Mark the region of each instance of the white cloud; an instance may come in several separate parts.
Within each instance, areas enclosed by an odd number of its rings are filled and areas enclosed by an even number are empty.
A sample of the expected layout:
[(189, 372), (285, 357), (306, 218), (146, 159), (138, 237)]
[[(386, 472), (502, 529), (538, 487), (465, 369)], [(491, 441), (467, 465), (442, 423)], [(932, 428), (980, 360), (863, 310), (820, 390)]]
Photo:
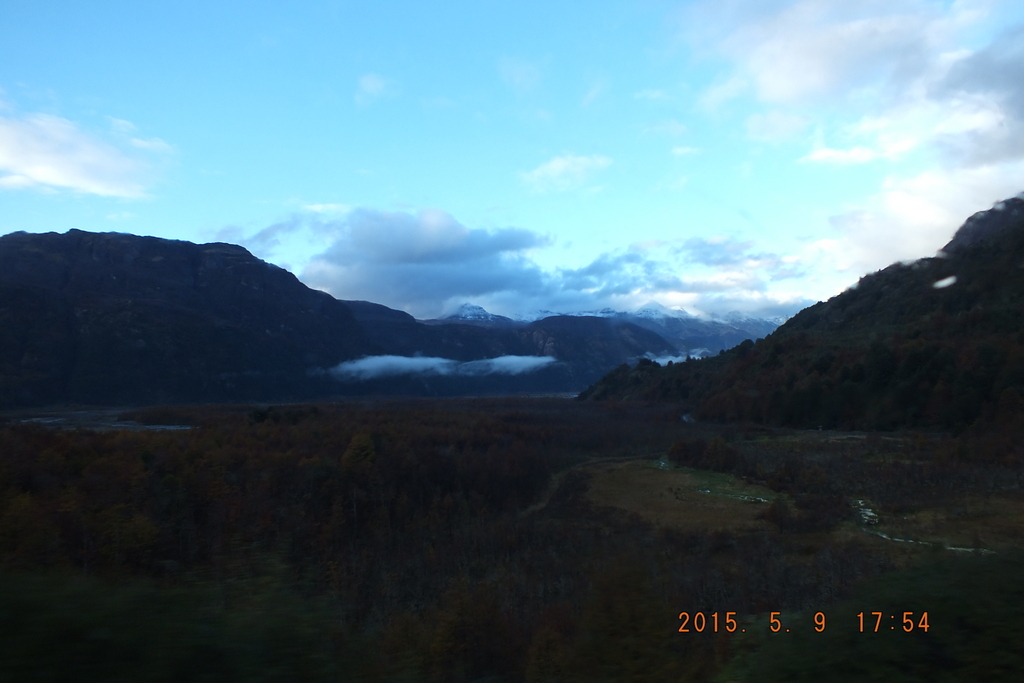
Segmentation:
[(0, 187), (11, 189), (34, 188), (48, 190), (60, 189), (104, 196), (135, 198), (145, 196), (144, 178), (147, 171), (146, 165), (115, 147), (81, 130), (72, 121), (48, 114), (33, 114), (20, 118), (0, 116), (0, 174)]
[(436, 357), (409, 357), (387, 355), (383, 356), (372, 356), (342, 363), (330, 370), (331, 374), (341, 379), (352, 379), (361, 380), (408, 375), (461, 375), (466, 376), (497, 375), (517, 375), (536, 371), (555, 362), (554, 358), (547, 356), (506, 356), (467, 362), (462, 362)]
[(690, 5), (689, 24), (702, 28), (692, 33), (693, 43), (706, 53), (728, 58), (730, 65), (700, 99), (709, 109), (740, 98), (762, 110), (746, 117), (747, 136), (755, 140), (785, 141), (801, 135), (812, 124), (816, 132), (799, 160), (824, 167), (874, 164), (869, 172), (879, 172), (877, 190), (852, 198), (830, 218), (836, 236), (815, 241), (800, 261), (815, 265), (806, 285), (824, 297), (838, 282), (836, 273), (846, 280), (897, 261), (927, 256), (943, 245), (968, 215), (1024, 189), (1024, 26), (1012, 24), (1009, 2), (994, 0), (862, 0), (856, 3), (843, 0), (735, 0)]
[(671, 149), (673, 155), (679, 156), (683, 156), (695, 154), (700, 152), (700, 149), (698, 148), (686, 146), (676, 146)]
[(1024, 183), (1024, 160), (1009, 164), (995, 164), (983, 167), (930, 170), (909, 178), (888, 178), (878, 194), (833, 216), (830, 221), (838, 233), (838, 238), (822, 246), (831, 256), (833, 268), (852, 274), (861, 274), (882, 268), (897, 260), (908, 260), (932, 255), (949, 241), (958, 227), (973, 213), (990, 207), (996, 202), (1016, 194)]
[(165, 154), (173, 152), (173, 147), (159, 138), (144, 139), (136, 138), (131, 138), (129, 142), (134, 147), (145, 150)]
[(448, 359), (435, 357), (407, 357), (386, 355), (384, 356), (372, 356), (342, 363), (331, 369), (332, 373), (340, 378), (364, 380), (373, 378), (397, 376), (409, 374), (450, 374), (452, 368), (456, 365), (456, 361)]
[(586, 156), (570, 154), (555, 157), (532, 170), (522, 174), (522, 178), (533, 191), (542, 193), (553, 191), (564, 191), (577, 189), (585, 185), (591, 176), (595, 173), (610, 166), (612, 162), (610, 158), (595, 154)]
[(367, 105), (383, 97), (396, 95), (397, 92), (393, 84), (388, 80), (376, 73), (368, 73), (363, 75), (358, 79), (356, 92), (354, 96), (355, 102), (360, 105)]
[(502, 356), (494, 358), (468, 362), (463, 364), (462, 373), (473, 375), (486, 374), (493, 374), (516, 375), (534, 371), (555, 362), (555, 358), (548, 356)]
[(862, 163), (879, 159), (895, 161), (916, 150), (927, 150), (940, 154), (955, 165), (978, 163), (1024, 155), (1024, 144), (1006, 139), (1007, 133), (1018, 128), (1024, 133), (1024, 121), (1014, 118), (1012, 113), (1004, 110), (993, 98), (956, 94), (939, 100), (920, 93), (878, 113), (870, 113), (840, 129), (836, 136), (851, 144), (842, 148), (824, 145), (820, 135), (815, 149), (801, 160), (840, 163)]
[[(1020, 89), (1020, 51), (1013, 52), (1021, 37), (1015, 34), (976, 54), (963, 46), (972, 30), (997, 3), (986, 0), (959, 0), (949, 5), (931, 0), (862, 0), (853, 4), (844, 0), (802, 0), (767, 3), (751, 0), (735, 0), (725, 5), (715, 2), (698, 3), (692, 11), (712, 29), (704, 30), (695, 41), (715, 41), (713, 49), (731, 60), (735, 67), (702, 95), (702, 102), (711, 108), (750, 92), (762, 103), (792, 107), (819, 106), (841, 115), (852, 111), (855, 117), (871, 111), (893, 113), (901, 120), (922, 116), (917, 110), (921, 105), (950, 102), (949, 96), (935, 97), (942, 88), (938, 87), (951, 69), (961, 67), (960, 91), (971, 91), (997, 80), (990, 75), (1016, 65), (1018, 77), (999, 81), (997, 90)], [(786, 128), (786, 115), (794, 127), (807, 112), (785, 113), (777, 110), (748, 119), (748, 131), (756, 138), (767, 129)], [(951, 113), (940, 106), (940, 119)]]
[[(843, 0), (800, 0), (786, 3), (737, 3), (746, 7), (758, 6), (720, 41), (719, 49), (737, 63), (738, 70), (731, 82), (748, 81), (762, 101), (774, 103), (792, 103), (825, 96), (846, 95), (853, 89), (887, 84), (900, 88), (915, 78), (932, 53), (946, 40), (955, 26), (977, 16), (962, 1), (946, 12), (939, 3), (922, 0), (864, 0), (854, 3)], [(704, 4), (704, 11), (716, 11), (715, 4)]]
[[(5, 189), (25, 189), (33, 187), (39, 187), (34, 180), (26, 176), (20, 175), (9, 175), (5, 176), (0, 176), (0, 188)], [(50, 189), (42, 185), (40, 189)]]
[[(1024, 58), (1022, 26), (1008, 29), (992, 43), (979, 49), (965, 47), (977, 38), (972, 34), (1000, 3), (990, 0), (959, 0), (950, 4), (927, 0), (801, 0), (769, 3), (735, 0), (724, 7), (717, 3), (700, 3), (694, 11), (712, 27), (701, 39), (718, 41), (714, 48), (733, 62), (732, 70), (702, 94), (702, 103), (711, 108), (748, 93), (774, 109), (747, 117), (747, 131), (753, 139), (777, 141), (798, 133), (815, 118), (824, 121), (847, 120), (842, 130), (848, 144), (817, 146), (847, 150), (842, 156), (826, 150), (808, 158), (864, 162), (866, 148), (889, 160), (913, 148), (941, 146), (950, 155), (983, 163), (997, 156), (1024, 156)], [(721, 23), (722, 14), (734, 23)]]
[(159, 138), (154, 138), (146, 139), (134, 136), (138, 129), (136, 125), (130, 121), (113, 117), (107, 117), (110, 123), (110, 127), (112, 132), (122, 139), (127, 140), (128, 144), (135, 148), (157, 153), (168, 154), (173, 152), (174, 148), (165, 141)]

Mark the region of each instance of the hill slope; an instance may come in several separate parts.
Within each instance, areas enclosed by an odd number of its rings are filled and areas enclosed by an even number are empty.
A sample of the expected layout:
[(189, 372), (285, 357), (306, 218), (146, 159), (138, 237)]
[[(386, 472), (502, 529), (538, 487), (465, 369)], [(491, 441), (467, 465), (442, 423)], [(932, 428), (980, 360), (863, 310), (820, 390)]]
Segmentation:
[[(679, 351), (656, 333), (619, 321), (583, 317), (553, 318), (508, 326), (482, 326), (459, 320), (424, 324), (406, 313), (365, 301), (340, 301), (323, 292), (310, 289), (289, 272), (259, 260), (242, 247), (218, 243), (203, 245), (116, 233), (99, 234), (73, 230), (61, 235), (15, 233), (0, 237), (0, 408), (65, 403), (94, 404), (301, 400), (336, 395), (379, 393), (415, 395), (578, 391), (620, 363), (647, 354), (674, 354)], [(377, 355), (422, 356), (465, 362), (504, 356), (549, 356), (559, 361), (534, 372), (513, 374), (437, 375), (412, 374), (371, 379), (355, 379), (326, 371), (348, 360)]]
[(744, 343), (716, 357), (664, 367), (642, 362), (636, 368), (620, 367), (580, 395), (585, 399), (629, 399), (679, 401), (705, 420), (741, 420), (800, 427), (891, 428), (902, 426), (963, 427), (980, 418), (1018, 412), (1024, 383), (1024, 199), (1016, 198), (971, 217), (947, 246), (945, 256), (923, 259), (907, 265), (897, 264), (861, 279), (857, 286), (802, 311), (762, 341)]
[(6, 407), (54, 402), (125, 403), (301, 396), (329, 390), (325, 380), (307, 378), (307, 368), (334, 364), (374, 350), (348, 307), (324, 293), (309, 289), (286, 271), (256, 259), (241, 247), (218, 243), (205, 245), (112, 233), (96, 234), (73, 230), (63, 235), (14, 233), (0, 238), (0, 404)]

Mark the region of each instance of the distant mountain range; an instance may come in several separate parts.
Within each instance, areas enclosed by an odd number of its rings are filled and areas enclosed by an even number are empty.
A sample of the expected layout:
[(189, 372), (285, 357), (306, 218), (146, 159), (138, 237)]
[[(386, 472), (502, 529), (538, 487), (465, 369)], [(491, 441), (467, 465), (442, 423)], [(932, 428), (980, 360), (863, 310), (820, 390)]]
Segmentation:
[(437, 320), (424, 321), (430, 324), (442, 324), (459, 323), (491, 327), (513, 328), (550, 317), (592, 317), (606, 319), (616, 324), (627, 323), (649, 330), (669, 342), (677, 351), (676, 355), (700, 357), (734, 346), (745, 340), (764, 337), (778, 327), (785, 320), (780, 318), (767, 319), (747, 316), (737, 313), (730, 314), (721, 319), (699, 317), (678, 309), (671, 309), (652, 301), (633, 312), (625, 312), (607, 308), (599, 310), (570, 313), (558, 313), (550, 311), (538, 311), (515, 319), (490, 313), (480, 306), (465, 303), (454, 313)]
[(442, 395), (523, 392), (577, 392), (620, 364), (640, 358), (677, 356), (707, 348), (710, 353), (771, 330), (770, 321), (717, 322), (644, 312), (594, 315), (554, 315), (530, 321), (506, 319), (469, 304), (443, 320), (419, 321), (401, 311), (366, 301), (342, 301), (305, 286), (293, 274), (256, 258), (242, 247), (223, 243), (200, 244), (115, 233), (91, 233), (75, 230), (62, 234), (14, 233), (0, 237), (0, 408), (56, 404), (144, 404), (178, 402), (281, 401), (364, 394)]
[(579, 395), (583, 399), (665, 401), (676, 402), (699, 419), (745, 421), (797, 427), (819, 426), (858, 429), (913, 427), (960, 429), (972, 424), (1024, 420), (1024, 194), (970, 217), (937, 256), (907, 264), (897, 263), (861, 279), (856, 286), (825, 302), (806, 308), (760, 341), (744, 343), (715, 357), (663, 366), (643, 360), (634, 367), (617, 369)]

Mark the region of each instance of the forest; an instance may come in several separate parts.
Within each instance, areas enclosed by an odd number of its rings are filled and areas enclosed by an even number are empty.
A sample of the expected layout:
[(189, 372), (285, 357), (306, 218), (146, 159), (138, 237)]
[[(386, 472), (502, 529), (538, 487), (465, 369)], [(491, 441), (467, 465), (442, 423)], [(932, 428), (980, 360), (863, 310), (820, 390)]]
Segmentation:
[(928, 429), (959, 433), (969, 429), (989, 431), (996, 422), (1004, 426), (1024, 416), (1024, 322), (1019, 314), (1024, 304), (1024, 213), (994, 210), (981, 214), (988, 220), (1004, 222), (985, 239), (962, 245), (937, 257), (896, 264), (860, 279), (856, 285), (829, 300), (804, 309), (766, 338), (746, 341), (714, 357), (662, 366), (643, 360), (632, 367), (624, 364), (581, 394), (581, 399), (668, 401), (684, 403), (699, 419), (715, 421), (746, 421), (775, 426), (856, 430)]
[[(746, 421), (718, 424), (692, 420), (684, 403), (589, 401), (549, 398), (345, 400), (313, 404), (143, 408), (121, 411), (116, 424), (64, 428), (8, 412), (0, 428), (0, 668), (9, 681), (219, 680), (426, 681), (1018, 680), (1024, 669), (1021, 572), (1024, 567), (1024, 461), (1014, 420), (1001, 429), (965, 429), (960, 432), (794, 430)], [(879, 612), (896, 624), (911, 611), (913, 629), (858, 630), (858, 614)], [(991, 425), (1008, 418), (996, 410)]]

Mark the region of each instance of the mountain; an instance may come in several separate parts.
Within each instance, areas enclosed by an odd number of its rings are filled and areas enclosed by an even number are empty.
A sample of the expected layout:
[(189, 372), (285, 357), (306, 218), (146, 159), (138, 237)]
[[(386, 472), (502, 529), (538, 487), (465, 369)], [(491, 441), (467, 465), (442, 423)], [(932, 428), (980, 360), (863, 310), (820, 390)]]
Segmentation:
[(732, 313), (721, 319), (695, 316), (681, 310), (668, 308), (657, 302), (651, 301), (633, 312), (618, 311), (610, 308), (584, 312), (559, 314), (544, 309), (510, 322), (524, 322), (559, 316), (598, 317), (635, 325), (646, 329), (662, 337), (678, 350), (679, 355), (698, 357), (732, 347), (747, 339), (760, 339), (775, 330), (784, 320), (759, 318)]
[(209, 401), (272, 397), (297, 397), (331, 390), (327, 381), (306, 377), (308, 367), (329, 366), (375, 350), (348, 307), (326, 294), (307, 288), (289, 272), (258, 260), (241, 247), (218, 243), (204, 245), (112, 233), (98, 234), (74, 230), (62, 235), (15, 233), (0, 237), (0, 404), (5, 407), (58, 402), (146, 403), (190, 400)]
[[(281, 401), (370, 393), (425, 395), (510, 392), (575, 392), (595, 381), (613, 367), (637, 357), (673, 355), (679, 351), (659, 335), (632, 324), (592, 317), (555, 317), (523, 324), (468, 307), (446, 320), (421, 322), (404, 312), (366, 301), (341, 301), (305, 286), (293, 274), (256, 258), (242, 247), (222, 243), (202, 244), (114, 233), (99, 234), (73, 230), (63, 234), (13, 233), (0, 237), (0, 408), (63, 403), (92, 404), (145, 404), (174, 402)], [(538, 365), (516, 361), (470, 366), (466, 373), (416, 373), (365, 380), (331, 370), (341, 364), (375, 356), (423, 357), (469, 363), (504, 357), (552, 357), (555, 362)]]
[(514, 326), (518, 322), (508, 317), (490, 313), (482, 307), (464, 302), (457, 311), (438, 320), (425, 322), (440, 324), (461, 323), (485, 326)]
[(660, 335), (687, 355), (698, 356), (730, 348), (748, 339), (759, 339), (769, 334), (778, 327), (778, 322), (731, 313), (725, 320), (701, 318), (676, 309), (669, 309), (656, 302), (650, 302), (633, 313), (619, 313), (615, 316), (621, 320), (631, 322)]
[(620, 367), (581, 394), (583, 399), (676, 401), (700, 419), (745, 421), (799, 427), (819, 426), (864, 429), (907, 427), (961, 428), (981, 420), (993, 420), (1020, 412), (1024, 390), (1024, 212), (1024, 199), (1017, 197), (971, 217), (937, 257), (892, 266), (862, 278), (856, 286), (825, 302), (806, 308), (758, 343), (747, 341), (714, 357), (661, 367), (643, 360), (634, 368)]
[(573, 377), (581, 379), (592, 375), (594, 379), (582, 384), (581, 389), (608, 371), (599, 369), (615, 367), (613, 360), (619, 358), (634, 359), (648, 355), (658, 356), (677, 355), (679, 351), (662, 337), (640, 326), (612, 319), (589, 316), (552, 316), (529, 324), (515, 331), (536, 353), (554, 357), (565, 363), (572, 369)]
[(997, 203), (992, 210), (978, 212), (972, 215), (958, 230), (952, 239), (941, 251), (946, 254), (951, 254), (964, 247), (997, 237), (1003, 232), (1024, 219), (1024, 196), (1019, 195), (1013, 198)]
[(771, 333), (782, 321), (751, 317), (736, 313), (729, 314), (722, 319), (702, 318), (677, 309), (670, 309), (652, 300), (632, 313), (606, 308), (600, 310), (561, 314), (545, 310), (514, 319), (490, 313), (480, 306), (465, 303), (454, 313), (440, 319), (421, 321), (429, 325), (463, 324), (494, 328), (520, 328), (551, 318), (600, 318), (608, 320), (615, 326), (626, 324), (646, 329), (667, 341), (672, 349), (668, 354), (698, 357), (732, 347), (747, 339), (759, 339)]
[[(531, 390), (576, 391), (586, 386), (626, 359), (635, 359), (647, 355), (660, 356), (677, 354), (678, 350), (660, 336), (633, 324), (591, 316), (552, 316), (526, 323), (490, 313), (476, 305), (464, 304), (453, 314), (441, 319), (419, 321), (404, 312), (394, 311), (378, 304), (345, 301), (351, 308), (365, 335), (386, 354), (413, 357), (418, 356), (450, 359), (463, 362), (506, 356), (548, 356), (560, 361), (558, 368), (551, 368), (539, 374), (549, 377), (547, 383), (530, 382)], [(527, 378), (505, 378), (491, 391), (512, 390), (510, 381), (518, 390)], [(400, 393), (436, 393), (439, 379), (427, 378), (430, 388), (416, 389), (410, 385)], [(485, 390), (484, 382), (477, 382), (476, 391)], [(386, 391), (386, 387), (379, 385), (374, 390)]]

